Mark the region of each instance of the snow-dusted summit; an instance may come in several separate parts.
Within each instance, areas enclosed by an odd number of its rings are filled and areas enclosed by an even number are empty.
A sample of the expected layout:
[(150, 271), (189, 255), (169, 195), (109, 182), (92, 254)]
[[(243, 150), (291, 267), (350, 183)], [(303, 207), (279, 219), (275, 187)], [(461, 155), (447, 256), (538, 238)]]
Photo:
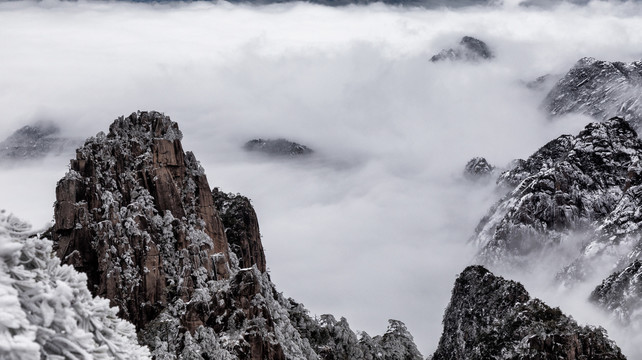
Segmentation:
[(443, 49), (437, 54), (431, 57), (431, 62), (438, 62), (447, 60), (450, 61), (466, 61), (475, 62), (489, 60), (495, 57), (493, 53), (485, 42), (476, 38), (469, 36), (464, 36), (455, 47), (448, 49)]
[(500, 175), (498, 183), (512, 190), (498, 203), (491, 210), (478, 226), (474, 240), (480, 248), (478, 259), (484, 263), (494, 265), (511, 263), (526, 264), (535, 262), (568, 244), (574, 234), (597, 229), (612, 217), (620, 213), (620, 208), (627, 199), (627, 194), (642, 183), (641, 173), (642, 143), (635, 132), (627, 122), (620, 118), (614, 118), (602, 123), (591, 123), (576, 136), (564, 135), (550, 142), (524, 161), (519, 161), (514, 168)]
[(638, 132), (642, 127), (642, 61), (637, 61), (630, 63), (603, 61), (588, 57), (579, 60), (562, 79), (560, 79), (546, 97), (543, 103), (544, 109), (553, 117), (570, 113), (581, 113), (594, 117), (598, 120), (604, 120), (616, 116), (623, 117), (632, 124)]

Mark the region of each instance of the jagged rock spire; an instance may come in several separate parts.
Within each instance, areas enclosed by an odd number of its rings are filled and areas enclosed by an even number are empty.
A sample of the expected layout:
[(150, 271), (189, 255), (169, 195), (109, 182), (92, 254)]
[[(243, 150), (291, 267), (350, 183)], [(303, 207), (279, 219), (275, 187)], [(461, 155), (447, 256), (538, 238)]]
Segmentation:
[[(59, 257), (65, 262), (88, 274), (89, 289), (94, 293), (108, 298), (121, 309), (121, 315), (141, 328), (158, 314), (170, 299), (176, 296), (188, 300), (196, 288), (204, 286), (207, 281), (229, 277), (229, 258), (227, 242), (219, 216), (215, 208), (207, 178), (191, 152), (184, 153), (181, 143), (182, 136), (177, 124), (159, 112), (139, 112), (117, 119), (110, 127), (109, 135), (100, 134), (86, 141), (85, 145), (77, 150), (76, 159), (71, 161), (70, 170), (57, 185), (56, 193), (54, 239)], [(186, 324), (190, 328), (198, 324)]]

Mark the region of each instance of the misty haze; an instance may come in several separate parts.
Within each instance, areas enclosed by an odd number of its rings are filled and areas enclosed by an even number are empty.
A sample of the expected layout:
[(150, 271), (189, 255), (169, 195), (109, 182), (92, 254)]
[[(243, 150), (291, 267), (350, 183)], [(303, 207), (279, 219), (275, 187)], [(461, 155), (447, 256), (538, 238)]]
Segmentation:
[[(443, 312), (456, 307), (454, 284), (491, 278), (484, 270), (462, 273), (470, 265), (486, 265), (498, 287), (525, 297), (519, 289), (494, 278), (519, 281), (529, 293), (582, 325), (601, 326), (628, 359), (642, 359), (641, 308), (632, 307), (625, 323), (590, 298), (603, 279), (642, 258), (637, 213), (632, 209), (622, 247), (603, 245), (610, 257), (595, 257), (585, 244), (602, 244), (595, 233), (619, 224), (615, 213), (626, 197), (637, 210), (636, 175), (638, 142), (634, 131), (640, 129), (642, 75), (642, 5), (635, 1), (459, 1), (444, 8), (447, 2), (373, 3), (338, 6), (331, 2), (168, 2), (62, 1), (0, 1), (0, 141), (0, 186), (0, 254), (3, 260), (0, 293), (19, 298), (11, 273), (17, 244), (29, 244), (35, 236), (24, 223), (13, 223), (10, 213), (41, 234), (54, 225), (53, 254), (62, 238), (82, 227), (80, 223), (62, 229), (54, 215), (61, 196), (60, 180), (90, 183), (84, 163), (100, 162), (135, 175), (145, 172), (141, 164), (121, 165), (116, 155), (130, 135), (121, 135), (130, 114), (163, 122), (163, 140), (195, 156), (211, 188), (248, 197), (257, 215), (266, 268), (257, 282), (263, 289), (271, 282), (284, 299), (263, 295), (267, 310), (290, 297), (304, 306), (312, 320), (326, 314), (345, 318), (357, 336), (363, 331), (372, 336), (386, 333), (390, 318), (404, 323), (423, 359), (434, 354), (447, 327)], [(568, 160), (603, 133), (630, 160), (610, 163), (604, 192), (593, 191), (595, 214), (578, 209), (579, 220), (526, 231), (543, 243), (556, 245), (511, 263), (505, 256), (489, 261), (483, 246), (513, 241), (489, 234), (512, 220), (520, 230), (532, 223), (513, 215), (526, 198), (518, 187), (557, 169), (558, 158), (515, 167), (553, 139), (570, 134), (558, 151)], [(585, 56), (609, 63), (588, 63), (586, 68), (625, 73), (614, 85), (604, 80), (605, 105), (590, 113), (587, 106), (547, 107), (547, 97)], [(41, 324), (28, 317), (0, 323), (0, 343), (1, 358), (32, 358), (25, 354), (52, 354), (68, 345), (44, 345), (36, 335), (17, 336), (12, 324), (27, 324), (20, 331), (36, 334), (34, 325), (59, 331), (65, 320), (43, 311)], [(147, 319), (129, 312), (123, 320), (105, 315), (101, 319), (127, 336), (112, 341), (134, 357), (176, 358), (178, 352), (162, 355), (140, 331)], [(220, 271), (217, 254), (207, 258), (214, 263), (208, 290), (221, 293), (234, 285), (220, 285), (222, 277), (233, 279), (244, 270), (242, 255), (227, 256), (229, 274)], [(316, 353), (297, 352), (277, 334), (270, 341), (281, 344), (285, 358), (324, 358), (311, 339), (308, 345)], [(274, 332), (297, 333), (296, 347), (309, 341), (291, 318), (292, 326), (273, 312)], [(221, 343), (211, 358), (244, 358), (240, 353), (227, 357), (236, 335), (231, 331), (216, 334)], [(200, 168), (187, 153), (184, 174), (200, 189)], [(569, 265), (583, 261), (595, 271), (568, 282)], [(140, 226), (178, 226), (158, 210)], [(191, 223), (184, 226), (187, 240), (212, 234)], [(619, 115), (633, 126), (607, 121), (588, 136), (586, 126)], [(230, 199), (217, 197), (224, 228)], [(199, 198), (199, 191), (188, 186), (180, 192), (182, 199)], [(25, 304), (7, 300), (4, 309), (25, 309)], [(84, 286), (84, 275), (76, 274), (65, 279)], [(179, 125), (182, 138), (178, 138), (164, 114)], [(105, 314), (107, 305), (91, 299), (92, 307)], [(87, 138), (81, 161), (70, 164)], [(45, 124), (46, 134), (22, 127)], [(139, 141), (157, 150), (157, 138)], [(114, 357), (112, 346), (104, 345), (105, 359)], [(583, 81), (601, 81), (598, 75), (584, 75)], [(606, 170), (581, 173), (594, 179)], [(598, 200), (606, 195), (614, 198), (606, 206)], [(642, 305), (642, 291), (630, 302)], [(465, 165), (478, 156), (486, 162)], [(105, 192), (107, 182), (92, 186)], [(571, 88), (584, 84), (566, 79)], [(586, 164), (583, 157), (571, 165)], [(68, 258), (62, 263), (79, 265)]]

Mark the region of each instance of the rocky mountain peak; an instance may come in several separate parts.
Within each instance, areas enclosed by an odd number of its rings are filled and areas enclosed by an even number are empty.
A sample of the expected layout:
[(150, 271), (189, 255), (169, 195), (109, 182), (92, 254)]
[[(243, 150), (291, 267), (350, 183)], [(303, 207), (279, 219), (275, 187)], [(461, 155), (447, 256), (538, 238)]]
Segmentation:
[(594, 229), (615, 210), (624, 193), (640, 182), (640, 160), (642, 156), (642, 143), (630, 125), (621, 118), (614, 118), (602, 123), (591, 123), (576, 136), (564, 135), (550, 142), (524, 161), (519, 161), (514, 168), (500, 175), (497, 182), (512, 189), (505, 198), (495, 205), (478, 226), (475, 240), (480, 247), (478, 259), (489, 264), (531, 261), (536, 261), (538, 252), (555, 248), (566, 240), (571, 232)]
[(571, 113), (579, 113), (588, 115), (600, 120), (605, 120), (614, 116), (620, 116), (631, 122), (638, 131), (642, 128), (642, 93), (640, 89), (642, 85), (642, 61), (637, 61), (630, 63), (601, 61), (590, 57), (586, 57), (579, 60), (556, 84), (547, 95), (543, 103), (543, 108), (553, 117)]
[(464, 171), (464, 176), (470, 180), (477, 180), (489, 177), (494, 171), (495, 167), (488, 163), (486, 159), (482, 157), (475, 157), (468, 162), (465, 166)]
[[(207, 178), (192, 153), (184, 153), (180, 140), (181, 135), (177, 125), (159, 112), (139, 112), (118, 119), (111, 125), (109, 134), (88, 139), (82, 147), (77, 150), (76, 159), (71, 161), (70, 170), (57, 185), (56, 193), (54, 239), (59, 257), (65, 262), (88, 274), (89, 288), (93, 293), (107, 298), (120, 308), (120, 315), (142, 328), (172, 301), (180, 298), (187, 302), (198, 288), (205, 287), (208, 281), (230, 277), (228, 246), (222, 223), (215, 208)], [(184, 318), (184, 325), (191, 329), (188, 319)]]
[(58, 256), (66, 263), (87, 274), (89, 287), (92, 293), (109, 299), (111, 305), (119, 307), (119, 315), (135, 324), (139, 341), (148, 348), (155, 359), (253, 359), (257, 360), (371, 358), (397, 359), (397, 354), (412, 360), (422, 358), (404, 324), (395, 321), (385, 335), (373, 338), (363, 337), (360, 341), (344, 319), (338, 322), (330, 315), (319, 320), (311, 318), (303, 307), (279, 293), (269, 277), (256, 214), (248, 198), (210, 188), (203, 170), (192, 153), (183, 151), (179, 126), (159, 112), (138, 112), (114, 121), (108, 134), (99, 133), (79, 148), (67, 174), (59, 182), (56, 189), (55, 224), (51, 231)]
[(586, 326), (580, 326), (571, 318), (566, 316), (557, 308), (551, 308), (537, 299), (532, 299), (521, 284), (496, 276), (482, 266), (470, 266), (463, 271), (456, 280), (451, 299), (444, 316), (444, 331), (432, 359), (516, 359), (580, 359), (584, 358), (601, 359), (625, 359), (616, 345), (608, 339), (603, 329)]
[(153, 111), (149, 112), (144, 111), (140, 111), (127, 117), (121, 117), (117, 119), (110, 125), (108, 137), (122, 139), (134, 139), (143, 140), (164, 139), (169, 141), (182, 140), (182, 133), (179, 129), (178, 124), (174, 122), (168, 117), (161, 113)]
[(447, 60), (454, 61), (470, 61), (474, 62), (493, 59), (494, 55), (486, 43), (480, 40), (470, 36), (464, 36), (456, 47), (442, 50), (437, 54), (431, 57), (430, 61), (435, 62)]

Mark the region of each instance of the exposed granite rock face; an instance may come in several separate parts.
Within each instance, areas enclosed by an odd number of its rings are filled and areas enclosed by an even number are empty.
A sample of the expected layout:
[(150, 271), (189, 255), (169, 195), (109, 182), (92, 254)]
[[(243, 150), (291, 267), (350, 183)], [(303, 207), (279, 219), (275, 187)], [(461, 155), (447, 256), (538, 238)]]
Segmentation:
[(312, 150), (306, 146), (284, 139), (256, 139), (248, 141), (244, 146), (244, 149), (248, 151), (259, 152), (273, 156), (286, 156), (293, 157), (313, 154)]
[(500, 185), (513, 189), (506, 197), (496, 204), (478, 226), (474, 240), (480, 247), (478, 259), (487, 264), (508, 263), (526, 263), (538, 260), (537, 254), (555, 249), (567, 240), (570, 234), (577, 231), (590, 231), (604, 224), (607, 218), (616, 214), (627, 194), (641, 184), (642, 143), (633, 129), (622, 118), (614, 118), (606, 122), (590, 124), (576, 136), (562, 136), (550, 142), (525, 161), (521, 161), (512, 169), (502, 174), (498, 180)]
[[(208, 281), (227, 278), (229, 274), (228, 247), (222, 224), (215, 208), (206, 176), (191, 152), (184, 153), (181, 144), (182, 135), (177, 125), (164, 115), (154, 112), (140, 112), (117, 120), (111, 125), (109, 135), (100, 134), (87, 140), (84, 146), (78, 149), (76, 159), (71, 161), (70, 170), (57, 185), (56, 193), (54, 238), (59, 258), (87, 274), (90, 289), (94, 294), (108, 298), (121, 309), (120, 315), (136, 324), (137, 328), (142, 329), (170, 302), (180, 298), (187, 303), (197, 289), (207, 286)], [(183, 318), (183, 325), (194, 330), (187, 318)]]
[(73, 148), (81, 142), (65, 138), (59, 136), (60, 130), (56, 124), (42, 121), (34, 124), (25, 126), (19, 129), (0, 143), (0, 161), (13, 161), (32, 160), (42, 158), (48, 155), (59, 155), (66, 151), (73, 154)]
[(465, 167), (464, 172), (465, 177), (471, 180), (478, 180), (484, 178), (488, 178), (494, 171), (495, 167), (489, 164), (485, 158), (481, 157), (475, 157), (468, 162)]
[(552, 117), (572, 113), (580, 113), (592, 116), (599, 120), (604, 120), (614, 116), (620, 116), (631, 122), (635, 129), (639, 131), (642, 125), (642, 61), (629, 63), (601, 61), (588, 57), (579, 60), (569, 72), (561, 79), (557, 83), (549, 93), (543, 103), (544, 108)]
[(266, 272), (266, 262), (259, 229), (259, 225), (256, 213), (251, 204), (249, 199), (239, 194), (224, 193), (215, 188), (212, 192), (216, 208), (220, 214), (230, 248), (239, 258), (239, 267), (246, 268), (256, 265), (261, 272)]
[[(177, 355), (192, 359), (250, 359), (254, 360), (317, 359), (319, 358), (290, 322), (286, 306), (287, 300), (275, 290), (266, 273), (259, 272), (256, 267), (244, 269), (233, 267), (233, 273), (230, 279), (211, 282), (207, 288), (199, 289), (197, 295), (188, 303), (176, 302), (170, 305), (140, 333), (141, 341), (150, 347), (153, 356), (157, 359), (175, 359)], [(183, 313), (198, 324), (192, 332), (182, 330), (180, 319)]]
[(642, 261), (636, 260), (625, 268), (613, 274), (603, 281), (592, 293), (590, 298), (592, 302), (596, 303), (601, 307), (612, 314), (619, 322), (625, 325), (637, 322), (639, 323), (642, 319)]
[(460, 41), (457, 47), (449, 49), (445, 49), (431, 58), (431, 62), (445, 61), (443, 60), (456, 61), (470, 61), (474, 62), (492, 59), (494, 56), (492, 52), (485, 42), (469, 36), (464, 36)]
[(616, 345), (608, 339), (603, 329), (586, 326), (581, 328), (573, 319), (566, 316), (557, 308), (551, 308), (537, 299), (531, 299), (528, 293), (521, 284), (494, 275), (481, 266), (470, 266), (463, 271), (456, 280), (451, 299), (444, 316), (444, 330), (437, 350), (433, 356), (432, 360), (453, 359), (551, 359), (625, 359)]
[[(120, 315), (135, 323), (141, 344), (148, 346), (154, 359), (261, 359), (272, 360), (295, 359), (336, 359), (334, 351), (323, 353), (324, 347), (310, 345), (316, 339), (303, 332), (294, 314), (306, 314), (302, 306), (297, 306), (277, 292), (267, 273), (256, 214), (247, 198), (210, 190), (204, 173), (192, 153), (183, 153), (178, 125), (158, 112), (139, 112), (113, 122), (108, 135), (100, 134), (90, 139), (79, 149), (68, 173), (58, 184), (54, 226), (51, 231), (61, 259), (87, 274), (92, 292), (107, 298), (120, 309)], [(382, 350), (392, 354), (413, 354), (416, 349), (410, 335), (399, 322), (380, 339), (365, 340), (372, 352), (361, 352), (363, 359), (375, 359)], [(360, 350), (350, 339), (357, 339), (346, 323), (339, 333), (328, 334), (333, 344), (344, 349)], [(306, 317), (305, 325), (319, 330), (326, 324)]]

